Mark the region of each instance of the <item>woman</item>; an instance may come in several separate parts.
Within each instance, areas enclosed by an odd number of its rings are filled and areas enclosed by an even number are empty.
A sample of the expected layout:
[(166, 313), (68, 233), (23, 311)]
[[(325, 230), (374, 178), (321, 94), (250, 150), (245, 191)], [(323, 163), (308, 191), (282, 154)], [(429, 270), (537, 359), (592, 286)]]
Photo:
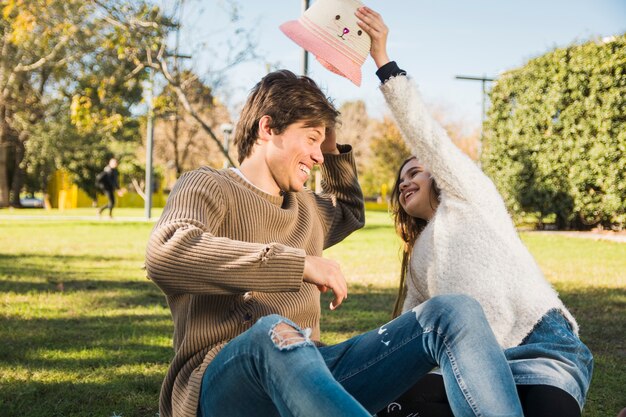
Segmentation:
[[(404, 137), (415, 157), (410, 158), (401, 166), (392, 195), (393, 211), (397, 230), (405, 244), (401, 283), (395, 314), (409, 310), (435, 295), (459, 293), (469, 295), (479, 301), (511, 367), (526, 416), (580, 416), (592, 374), (592, 354), (578, 337), (578, 324), (546, 280), (532, 256), (520, 240), (502, 199), (491, 180), (453, 144), (444, 131), (429, 115), (414, 85), (387, 55), (386, 44), (388, 30), (379, 14), (364, 6), (356, 13), (362, 27), (372, 38), (371, 54), (378, 68), (377, 74), (383, 83), (381, 89)], [(409, 407), (440, 405), (441, 401), (436, 392), (437, 380), (442, 388), (440, 377), (431, 374), (407, 395), (414, 404), (402, 404), (403, 398), (382, 413), (392, 415), (446, 415), (445, 409), (438, 413), (430, 408), (411, 411)], [(426, 397), (416, 402), (415, 391)]]

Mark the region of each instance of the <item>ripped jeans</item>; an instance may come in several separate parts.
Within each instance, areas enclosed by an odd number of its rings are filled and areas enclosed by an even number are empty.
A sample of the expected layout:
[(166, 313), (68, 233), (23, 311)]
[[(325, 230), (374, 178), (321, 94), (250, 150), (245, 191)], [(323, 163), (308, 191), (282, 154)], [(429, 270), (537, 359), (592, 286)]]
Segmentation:
[(379, 328), (357, 336), (336, 345), (318, 348), (309, 339), (307, 333), (285, 318), (275, 315), (263, 317), (248, 330), (227, 344), (208, 366), (203, 377), (198, 412), (199, 417), (229, 416), (298, 417), (370, 416), (387, 405), (410, 387), (435, 366), (440, 366), (454, 416), (480, 416), (519, 417), (523, 416), (511, 370), (489, 326), (478, 302), (464, 295), (444, 295), (434, 297)]

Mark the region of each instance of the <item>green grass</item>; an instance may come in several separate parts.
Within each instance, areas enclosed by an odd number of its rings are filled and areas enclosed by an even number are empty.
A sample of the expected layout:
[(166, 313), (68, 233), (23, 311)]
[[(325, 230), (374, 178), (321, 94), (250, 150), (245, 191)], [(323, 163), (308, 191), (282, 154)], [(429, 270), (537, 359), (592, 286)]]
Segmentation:
[[(172, 354), (171, 343), (172, 325), (169, 311), (159, 290), (145, 278), (142, 268), (144, 248), (153, 223), (140, 221), (144, 210), (115, 211), (118, 217), (135, 217), (139, 221), (68, 221), (22, 220), (15, 215), (39, 215), (38, 210), (0, 211), (0, 408), (2, 416), (155, 416), (158, 410), (158, 392)], [(626, 382), (624, 329), (626, 325), (626, 244), (526, 233), (523, 237), (548, 277), (576, 316), (581, 326), (581, 336), (594, 352), (596, 364), (585, 417), (613, 417), (626, 403), (624, 388)], [(368, 226), (325, 253), (339, 262), (350, 284), (350, 296), (338, 312), (325, 310), (322, 319), (323, 342), (333, 343), (378, 326), (388, 319), (395, 295), (399, 263), (399, 245), (386, 212), (368, 212)], [(72, 211), (62, 213), (51, 211), (47, 215), (92, 216), (94, 210)], [(323, 306), (328, 305), (331, 297), (324, 295)]]

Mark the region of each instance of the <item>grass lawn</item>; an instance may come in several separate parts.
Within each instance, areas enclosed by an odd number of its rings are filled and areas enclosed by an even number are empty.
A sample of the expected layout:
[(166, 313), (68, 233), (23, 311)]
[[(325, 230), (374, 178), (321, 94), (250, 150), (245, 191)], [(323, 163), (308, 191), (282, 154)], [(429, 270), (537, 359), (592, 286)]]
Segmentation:
[[(158, 410), (158, 392), (172, 354), (171, 343), (172, 325), (169, 311), (159, 290), (146, 279), (142, 268), (144, 247), (153, 224), (140, 221), (42, 220), (23, 220), (20, 215), (42, 214), (39, 210), (3, 211), (0, 215), (0, 407), (2, 416), (155, 416)], [(614, 417), (626, 404), (626, 341), (626, 244), (526, 233), (523, 237), (548, 277), (576, 316), (581, 326), (581, 336), (594, 352), (596, 364), (585, 417)], [(339, 261), (350, 283), (350, 296), (338, 312), (325, 310), (322, 323), (323, 341), (333, 343), (378, 326), (388, 319), (395, 295), (399, 261), (399, 246), (386, 213), (368, 212), (368, 226), (326, 252), (327, 256)], [(143, 211), (138, 209), (113, 213), (120, 217), (143, 217)], [(67, 214), (75, 216), (93, 216), (94, 210)], [(330, 302), (330, 296), (324, 295), (324, 306)]]

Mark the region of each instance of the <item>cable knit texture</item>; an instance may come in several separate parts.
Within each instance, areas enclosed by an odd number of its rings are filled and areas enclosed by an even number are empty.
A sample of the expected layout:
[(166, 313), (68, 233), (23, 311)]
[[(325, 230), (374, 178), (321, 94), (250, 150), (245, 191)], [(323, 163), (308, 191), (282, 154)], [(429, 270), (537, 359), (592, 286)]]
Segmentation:
[(160, 416), (196, 417), (202, 376), (207, 366), (226, 343), (249, 328), (260, 317), (274, 313), (287, 317), (303, 328), (312, 328), (312, 340), (319, 340), (320, 299), (317, 287), (302, 281), (305, 255), (321, 256), (323, 249), (336, 243), (364, 224), (363, 200), (350, 147), (340, 146), (341, 155), (326, 155), (322, 169), (324, 194), (318, 195), (306, 189), (301, 192), (275, 196), (264, 193), (231, 170), (199, 169), (181, 176), (170, 195), (166, 206), (150, 237), (146, 254), (147, 275), (166, 295), (174, 323), (173, 343), (175, 354), (161, 389)]
[(501, 346), (507, 348), (519, 345), (547, 311), (559, 308), (578, 334), (578, 325), (545, 278), (532, 256), (522, 242), (506, 209), (504, 202), (493, 183), (474, 162), (454, 145), (443, 129), (428, 113), (415, 85), (408, 77), (400, 75), (390, 79), (382, 85), (381, 89), (403, 135), (415, 156), (430, 171), (441, 190), (440, 204), (434, 216), (416, 242), (411, 258), (410, 271), (407, 277), (408, 294), (403, 307), (404, 312), (434, 295), (458, 293), (470, 295), (479, 301)]

